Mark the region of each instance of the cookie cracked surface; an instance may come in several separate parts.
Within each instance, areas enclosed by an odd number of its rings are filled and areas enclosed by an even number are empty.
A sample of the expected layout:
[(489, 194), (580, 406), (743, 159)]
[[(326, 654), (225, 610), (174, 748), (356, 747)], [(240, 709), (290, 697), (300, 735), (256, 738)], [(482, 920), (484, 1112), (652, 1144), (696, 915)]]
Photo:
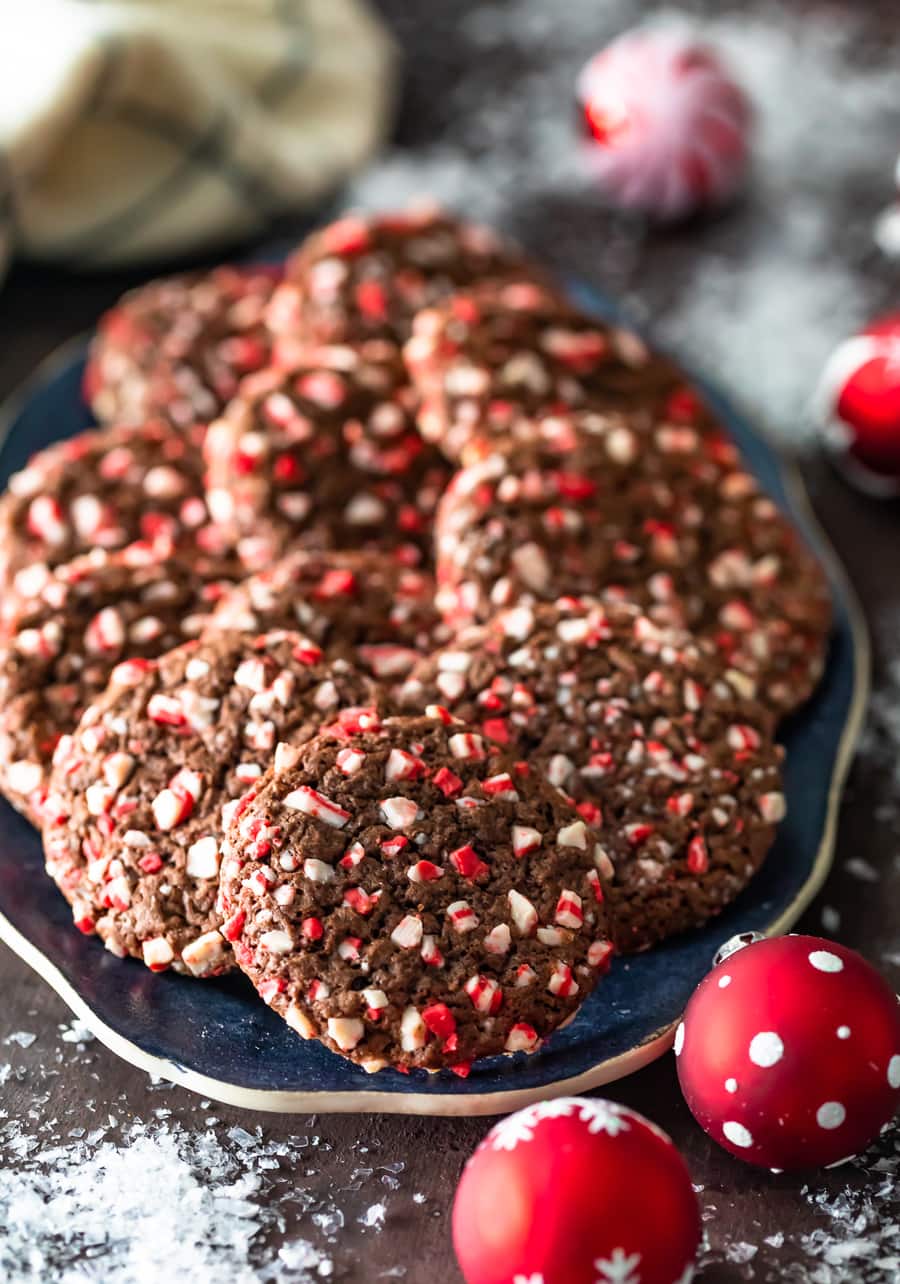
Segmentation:
[(442, 717), (393, 718), (367, 732), (324, 731), (306, 746), (296, 767), (270, 773), (243, 801), (229, 835), (220, 888), (225, 932), (234, 942), (235, 956), (262, 996), (304, 1038), (314, 1037), (372, 1071), (388, 1065), (466, 1070), (473, 1059), (503, 1052), (532, 1050), (574, 1013), (608, 965), (611, 953), (592, 836), (574, 809), (523, 765), (496, 753), (477, 731)]
[(42, 811), (46, 868), (71, 904), (76, 925), (86, 933), (96, 932), (114, 954), (141, 958), (152, 970), (174, 969), (205, 977), (232, 967), (231, 952), (215, 908), (222, 837), (236, 802), (276, 757), (289, 758), (325, 722), (349, 707), (362, 719), (379, 696), (374, 683), (342, 660), (329, 662), (317, 646), (296, 634), (279, 631), (253, 638), (229, 634), (175, 648), (156, 660), (127, 659), (114, 670), (107, 690), (89, 707), (76, 730), (61, 740), (55, 754), (49, 795)]

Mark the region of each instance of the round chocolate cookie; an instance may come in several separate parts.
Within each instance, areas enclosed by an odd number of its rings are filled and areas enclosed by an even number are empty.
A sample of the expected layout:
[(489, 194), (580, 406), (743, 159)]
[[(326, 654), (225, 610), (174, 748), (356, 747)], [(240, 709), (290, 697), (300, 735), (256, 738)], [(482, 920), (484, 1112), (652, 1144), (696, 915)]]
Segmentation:
[(609, 941), (592, 836), (561, 796), (518, 764), (490, 752), (480, 734), (463, 724), (427, 717), (389, 719), (376, 729), (350, 735), (325, 731), (308, 744), (297, 766), (273, 770), (248, 797), (228, 835), (220, 889), (225, 933), (234, 940), (235, 957), (263, 997), (303, 1038), (314, 1037), (373, 1072), (384, 1066), (467, 1069), (472, 1060), (497, 1053), (533, 1050), (576, 1011), (610, 961)]
[(628, 416), (633, 430), (648, 426), (671, 405), (676, 411), (685, 395), (682, 377), (670, 361), (648, 350), (643, 341), (634, 334), (578, 312), (557, 290), (527, 278), (486, 282), (417, 314), (403, 356), (414, 385), (422, 399), (418, 423), (423, 435), (454, 461), (471, 462), (496, 445), (518, 447), (539, 436), (533, 416), (582, 406)]
[(216, 577), (215, 564), (193, 565), (180, 558), (163, 558), (142, 543), (108, 554), (99, 549), (39, 576), (34, 568), (29, 599), (8, 619), (0, 636), (0, 790), (36, 824), (40, 822), (52, 757), (60, 736), (74, 729), (86, 706), (105, 688), (111, 672), (123, 659), (152, 658), (200, 634), (219, 597), (231, 587), (225, 563)]
[(163, 417), (181, 428), (213, 419), (236, 393), (241, 377), (268, 364), (272, 340), (262, 318), (280, 272), (264, 265), (246, 267), (223, 266), (208, 272), (188, 274), (155, 280), (126, 294), (101, 320), (91, 349), (83, 383), (84, 397), (100, 421), (139, 424), (150, 418)]
[(199, 550), (206, 544), (217, 548), (221, 541), (209, 525), (203, 493), (203, 469), (199, 432), (185, 435), (157, 419), (137, 426), (90, 431), (54, 444), (34, 455), (27, 466), (12, 476), (7, 491), (0, 499), (0, 582), (27, 597), (35, 564), (54, 567), (93, 549), (113, 550), (136, 540), (177, 539), (186, 534)]
[(772, 742), (770, 709), (746, 697), (744, 676), (723, 669), (713, 649), (678, 631), (660, 628), (635, 607), (566, 600), (501, 612), (488, 626), (471, 629), (421, 664), (400, 692), (400, 707), (418, 710), (436, 701), (530, 764), (573, 802), (602, 845), (601, 873), (607, 881), (612, 932), (618, 949), (630, 953), (702, 923), (734, 899), (762, 864), (785, 808), (780, 779), (781, 748)]
[(540, 419), (541, 447), (524, 448), (511, 457), (496, 453), (457, 472), (440, 503), (436, 521), (438, 605), (452, 628), (489, 619), (496, 611), (522, 601), (552, 600), (561, 594), (619, 596), (635, 601), (659, 623), (683, 626), (714, 642), (725, 662), (746, 674), (764, 701), (787, 713), (807, 699), (822, 673), (831, 618), (830, 595), (824, 573), (791, 524), (743, 466), (735, 446), (725, 437), (689, 423), (660, 421), (652, 431), (635, 432), (624, 417), (582, 410)]
[(207, 498), (212, 517), (235, 543), (248, 569), (267, 567), (285, 544), (317, 547), (402, 549), (411, 564), (431, 550), (433, 512), (448, 477), (447, 464), (419, 436), (410, 407), (411, 391), (391, 364), (371, 362), (350, 348), (329, 349), (329, 364), (283, 374), (271, 369), (247, 380), (225, 415), (211, 425), (206, 436)]
[(442, 625), (434, 603), (434, 585), (430, 575), (405, 566), (402, 559), (389, 553), (298, 550), (234, 587), (220, 602), (210, 620), (209, 629), (232, 629), (252, 633), (278, 628), (292, 628), (301, 631), (330, 652), (350, 653), (360, 665), (382, 680), (402, 678), (425, 652), (431, 651), (449, 631)]
[(484, 278), (524, 271), (523, 256), (489, 229), (459, 220), (429, 204), (397, 214), (350, 213), (309, 236), (288, 263), (284, 282), (276, 289), (266, 317), (280, 344), (296, 340), (305, 344), (359, 343), (376, 338), (397, 345), (407, 338), (414, 313), (464, 285)]
[(154, 971), (170, 967), (199, 976), (214, 975), (233, 965), (215, 906), (222, 835), (242, 796), (273, 762), (294, 762), (300, 746), (325, 721), (352, 707), (351, 727), (374, 719), (375, 685), (344, 661), (327, 662), (314, 644), (296, 634), (280, 631), (252, 639), (234, 633), (184, 645), (153, 661), (127, 660), (114, 670), (107, 690), (89, 707), (75, 732), (57, 745), (49, 795), (42, 811), (46, 867), (72, 906), (75, 923), (84, 933), (96, 932), (113, 954), (140, 957)]

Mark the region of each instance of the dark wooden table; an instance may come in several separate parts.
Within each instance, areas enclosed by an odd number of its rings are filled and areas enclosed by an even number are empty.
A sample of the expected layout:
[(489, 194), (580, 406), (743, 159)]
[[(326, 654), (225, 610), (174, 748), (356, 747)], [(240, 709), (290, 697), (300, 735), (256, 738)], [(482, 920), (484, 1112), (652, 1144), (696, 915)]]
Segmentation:
[[(457, 1281), (449, 1238), (449, 1207), (461, 1164), (487, 1130), (487, 1121), (331, 1116), (314, 1121), (254, 1115), (203, 1103), (182, 1090), (159, 1087), (94, 1042), (80, 1052), (60, 1039), (58, 1026), (70, 1018), (62, 1002), (8, 950), (0, 948), (0, 1058), (14, 1067), (2, 1089), (2, 1109), (51, 1141), (77, 1125), (89, 1129), (112, 1112), (111, 1138), (134, 1120), (149, 1121), (164, 1106), (168, 1125), (196, 1131), (210, 1115), (224, 1146), (230, 1127), (261, 1128), (265, 1137), (293, 1148), (297, 1163), (282, 1156), (278, 1173), (259, 1195), (260, 1206), (283, 1213), (284, 1225), (263, 1225), (250, 1260), (253, 1265), (299, 1234), (330, 1255), (336, 1278), (365, 1282), (396, 1277), (413, 1284)], [(800, 927), (816, 933), (827, 927), (900, 981), (898, 945), (900, 870), (895, 836), (900, 797), (892, 751), (900, 734), (900, 645), (900, 517), (896, 505), (875, 503), (851, 491), (814, 452), (803, 457), (802, 467), (820, 519), (843, 559), (873, 628), (877, 698), (872, 726), (851, 777), (841, 815), (834, 872)], [(814, 1263), (804, 1237), (827, 1224), (797, 1180), (758, 1174), (719, 1150), (692, 1122), (678, 1090), (671, 1055), (608, 1091), (611, 1095), (647, 1113), (674, 1136), (700, 1186), (709, 1243), (702, 1278), (710, 1284), (741, 1279), (804, 1279)], [(694, 264), (704, 253), (739, 258), (749, 236), (771, 217), (754, 194), (734, 214), (707, 226), (647, 236), (608, 219), (583, 196), (565, 191), (529, 193), (509, 208), (506, 223), (553, 262), (634, 295), (650, 316), (665, 309), (674, 289), (690, 288)], [(470, 124), (455, 119), (451, 89), (467, 76), (476, 82), (503, 76), (509, 80), (509, 111), (542, 113), (547, 102), (530, 98), (536, 47), (495, 41), (481, 56), (461, 18), (478, 6), (431, 0), (427, 7), (382, 0), (407, 52), (407, 82), (396, 135), (397, 154), (408, 168), (435, 139), (458, 151), (464, 169), (479, 164)], [(7, 394), (57, 344), (86, 327), (123, 287), (147, 274), (136, 272), (98, 279), (18, 266), (3, 288), (0, 304), (0, 393)], [(871, 247), (868, 230), (875, 212), (888, 196), (890, 155), (873, 162), (870, 181), (833, 189), (834, 254), (848, 253), (847, 278), (861, 316), (888, 303), (897, 275)], [(859, 33), (859, 58), (879, 57), (879, 37), (889, 29), (893, 6), (871, 4)], [(850, 1185), (864, 1192), (874, 1178), (847, 1170), (812, 1178), (811, 1191), (835, 1195)], [(803, 5), (811, 22), (832, 22), (856, 5)], [(365, 1227), (359, 1220), (377, 1202), (385, 1203), (384, 1228)], [(515, 5), (490, 7), (497, 23), (517, 21)], [(29, 1048), (2, 1041), (17, 1030), (38, 1035)], [(285, 1198), (285, 1176), (293, 1192), (302, 1187), (310, 1199)], [(300, 1135), (320, 1137), (318, 1146), (299, 1148)], [(835, 86), (835, 128), (840, 126), (840, 85)], [(586, 24), (581, 3), (573, 5), (573, 23)], [(597, 44), (609, 28), (609, 19), (597, 19)], [(390, 171), (385, 171), (381, 198), (391, 195)], [(343, 1213), (344, 1228), (335, 1232), (333, 1209)], [(551, 6), (565, 25), (568, 5)], [(690, 9), (722, 12), (713, 1)], [(845, 1279), (869, 1278), (849, 1267)]]

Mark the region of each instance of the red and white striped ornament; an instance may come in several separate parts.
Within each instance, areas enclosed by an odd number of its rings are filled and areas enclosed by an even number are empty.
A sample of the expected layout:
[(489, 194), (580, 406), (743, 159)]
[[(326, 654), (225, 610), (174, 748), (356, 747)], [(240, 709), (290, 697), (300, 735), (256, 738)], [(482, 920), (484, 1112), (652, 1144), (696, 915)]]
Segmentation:
[(858, 334), (839, 345), (825, 366), (816, 395), (816, 412), (823, 442), (848, 479), (870, 493), (883, 496), (900, 495), (900, 314), (891, 314), (875, 321)]
[(686, 33), (638, 28), (617, 38), (584, 66), (577, 82), (577, 96), (590, 146), (586, 150), (588, 164), (602, 190), (616, 206), (664, 221), (682, 218), (704, 207), (720, 206), (733, 197), (744, 179), (748, 158), (752, 112), (747, 98), (712, 51)]

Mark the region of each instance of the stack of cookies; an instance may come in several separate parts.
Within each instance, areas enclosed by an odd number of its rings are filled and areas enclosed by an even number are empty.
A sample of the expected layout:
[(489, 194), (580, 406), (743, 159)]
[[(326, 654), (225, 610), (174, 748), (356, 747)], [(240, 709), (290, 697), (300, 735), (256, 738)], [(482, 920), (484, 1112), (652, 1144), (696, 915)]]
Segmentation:
[(282, 272), (234, 267), (155, 283), (128, 295), (99, 325), (83, 387), (102, 427), (44, 450), (13, 478), (0, 505), (0, 788), (42, 832), (47, 870), (72, 908), (75, 925), (117, 955), (203, 980), (239, 968), (291, 1028), (365, 1067), (467, 1071), (477, 1057), (533, 1050), (576, 1013), (612, 960), (702, 924), (731, 901), (762, 865), (783, 812), (777, 724), (808, 697), (821, 674), (830, 621), (828, 587), (810, 553), (746, 470), (715, 417), (675, 365), (626, 333), (577, 311), (547, 275), (489, 232), (425, 208), (392, 216), (348, 216), (310, 236)]

